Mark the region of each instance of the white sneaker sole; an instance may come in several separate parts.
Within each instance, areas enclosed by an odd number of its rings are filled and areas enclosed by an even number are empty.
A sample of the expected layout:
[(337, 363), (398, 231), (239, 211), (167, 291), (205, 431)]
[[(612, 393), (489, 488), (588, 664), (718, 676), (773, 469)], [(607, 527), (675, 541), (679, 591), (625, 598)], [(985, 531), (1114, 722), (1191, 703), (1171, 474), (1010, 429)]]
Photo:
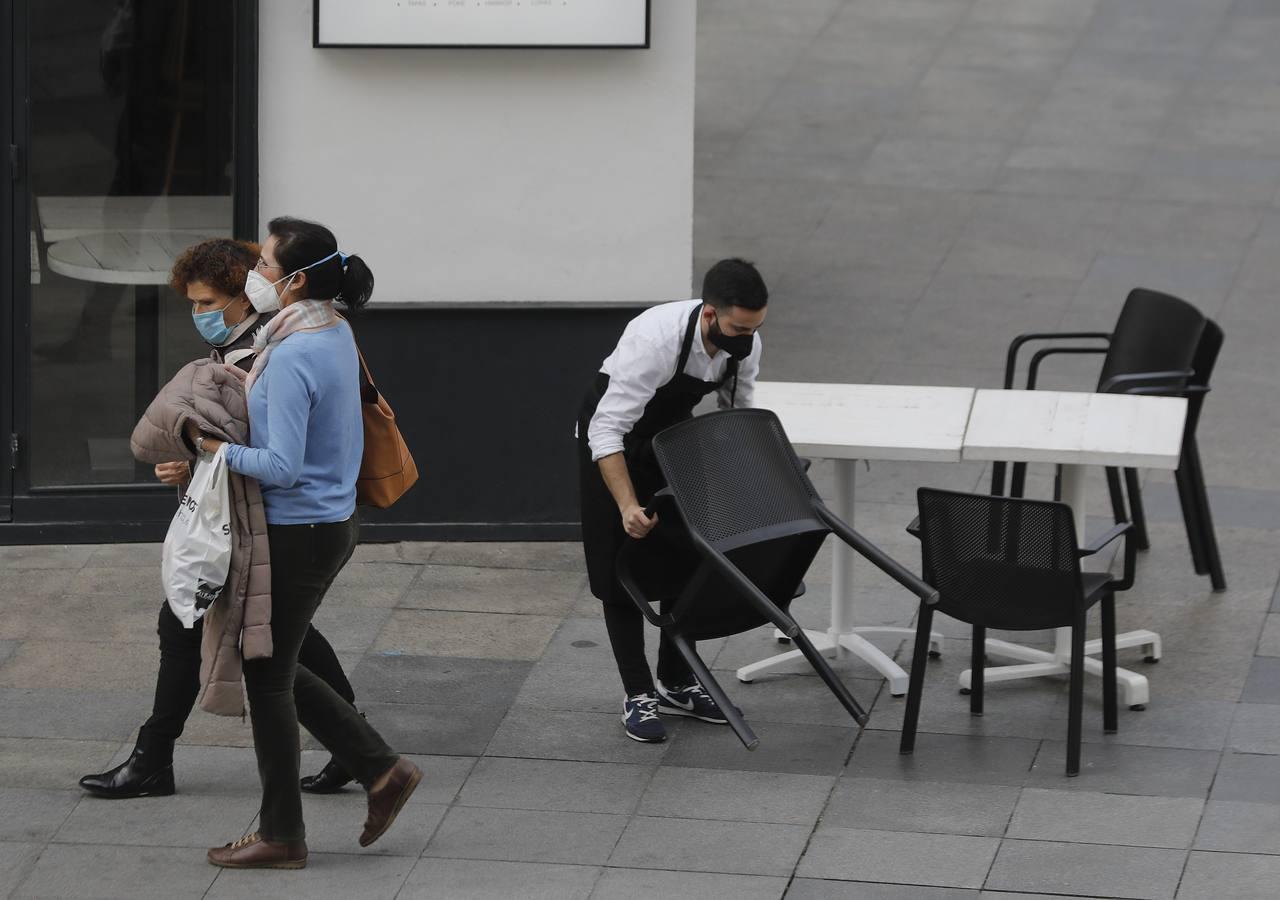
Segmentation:
[(625, 718), (621, 720), (624, 728), (624, 734), (629, 738), (634, 741), (642, 743), (660, 743), (666, 741), (666, 735), (656, 738), (646, 738), (635, 735), (626, 728), (626, 723)]

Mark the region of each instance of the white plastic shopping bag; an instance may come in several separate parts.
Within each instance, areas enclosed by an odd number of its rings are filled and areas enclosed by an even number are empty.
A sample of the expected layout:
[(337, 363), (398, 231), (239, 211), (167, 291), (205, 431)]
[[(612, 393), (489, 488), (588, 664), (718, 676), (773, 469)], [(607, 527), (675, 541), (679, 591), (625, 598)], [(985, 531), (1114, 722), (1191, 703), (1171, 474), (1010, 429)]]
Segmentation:
[(211, 460), (201, 460), (168, 530), (163, 549), (162, 576), (166, 598), (172, 610), (187, 629), (191, 627), (221, 595), (228, 579), (231, 555), (230, 505), (227, 464), (224, 444)]

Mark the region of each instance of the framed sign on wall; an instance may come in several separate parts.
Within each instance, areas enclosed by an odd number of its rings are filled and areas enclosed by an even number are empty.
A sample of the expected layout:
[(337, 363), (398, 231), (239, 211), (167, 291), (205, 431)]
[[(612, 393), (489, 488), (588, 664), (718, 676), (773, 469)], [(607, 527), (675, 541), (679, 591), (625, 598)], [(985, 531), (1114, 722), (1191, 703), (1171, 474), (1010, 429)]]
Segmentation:
[(649, 42), (650, 0), (314, 0), (313, 39), (314, 47), (467, 47), (471, 48), (530, 47), (585, 48), (648, 48)]

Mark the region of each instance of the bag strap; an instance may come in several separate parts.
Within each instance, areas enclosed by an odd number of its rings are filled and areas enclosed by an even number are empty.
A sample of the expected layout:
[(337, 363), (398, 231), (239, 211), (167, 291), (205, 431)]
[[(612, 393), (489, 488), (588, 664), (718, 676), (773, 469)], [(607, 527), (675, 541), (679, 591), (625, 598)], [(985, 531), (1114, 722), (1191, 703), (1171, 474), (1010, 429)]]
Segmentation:
[[(362, 401), (368, 403), (376, 403), (378, 398), (378, 391), (362, 352), (355, 340), (354, 331), (348, 322), (348, 329), (351, 333), (360, 364), (360, 390)], [(335, 312), (336, 317), (345, 322), (346, 318), (340, 313)]]
[(243, 348), (238, 350), (232, 351), (224, 356), (223, 362), (228, 365), (236, 365), (243, 360), (257, 354), (252, 348)]

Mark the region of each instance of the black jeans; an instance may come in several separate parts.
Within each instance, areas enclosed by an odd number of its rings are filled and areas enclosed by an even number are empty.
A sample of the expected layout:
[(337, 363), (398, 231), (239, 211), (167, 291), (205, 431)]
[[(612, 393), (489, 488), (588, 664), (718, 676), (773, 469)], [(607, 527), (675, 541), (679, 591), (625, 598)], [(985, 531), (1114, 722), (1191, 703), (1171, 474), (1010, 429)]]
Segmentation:
[[(160, 608), (157, 627), (161, 657), (151, 715), (139, 731), (138, 747), (159, 765), (171, 764), (174, 744), (181, 735), (198, 695), (203, 619), (197, 620), (193, 629), (186, 629), (164, 601)], [(349, 703), (354, 703), (354, 691), (328, 641), (313, 627), (309, 627), (299, 652), (299, 662), (327, 683)]]
[(263, 792), (259, 831), (264, 838), (276, 841), (298, 841), (305, 838), (299, 783), (300, 723), (326, 747), (352, 776), (367, 788), (398, 759), (379, 735), (338, 692), (299, 661), (299, 651), (326, 590), (354, 552), (359, 527), (354, 517), (342, 523), (303, 525), (268, 525), (272, 574), (272, 632), (274, 651), (272, 657), (245, 661), (244, 668), (256, 754)]

